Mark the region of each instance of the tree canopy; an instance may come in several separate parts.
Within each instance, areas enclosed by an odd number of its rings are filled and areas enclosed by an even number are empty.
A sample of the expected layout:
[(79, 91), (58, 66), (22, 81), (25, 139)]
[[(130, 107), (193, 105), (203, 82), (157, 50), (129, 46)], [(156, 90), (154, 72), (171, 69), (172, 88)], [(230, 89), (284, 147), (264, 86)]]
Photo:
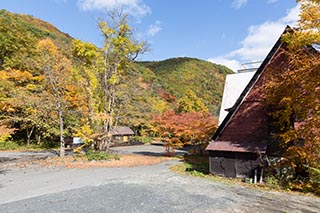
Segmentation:
[(312, 0), (300, 0), (301, 6), (301, 11), (299, 23), (299, 28), (290, 33), (286, 34), (283, 39), (288, 45), (288, 50), (285, 54), (287, 55), (289, 65), (286, 70), (280, 70), (269, 84), (267, 100), (269, 108), (269, 113), (272, 118), (277, 140), (280, 141), (280, 146), (283, 151), (282, 160), (275, 166), (286, 172), (280, 177), (283, 184), (290, 188), (306, 191), (312, 191), (318, 194), (320, 193), (320, 133), (319, 129), (320, 123), (320, 55), (319, 50), (316, 46), (320, 41), (319, 31), (320, 27), (319, 21), (320, 15), (320, 1)]
[(31, 143), (44, 144), (53, 141), (60, 142), (62, 151), (64, 142), (74, 136), (81, 136), (87, 145), (97, 142), (94, 146), (101, 149), (107, 148), (107, 144), (100, 143), (107, 140), (106, 133), (116, 125), (129, 126), (139, 135), (148, 136), (154, 135), (152, 117), (170, 110), (178, 111), (179, 105), (181, 112), (187, 112), (195, 110), (216, 115), (221, 99), (225, 75), (232, 72), (225, 67), (196, 59), (186, 58), (171, 59), (161, 62), (135, 62), (137, 56), (148, 49), (146, 43), (135, 39), (134, 31), (130, 28), (128, 17), (121, 13), (114, 13), (106, 19), (99, 22), (99, 28), (104, 39), (103, 47), (98, 47), (92, 44), (75, 39), (60, 31), (50, 24), (28, 15), (14, 14), (1, 9), (0, 14), (0, 125), (0, 142), (11, 140), (21, 143)]

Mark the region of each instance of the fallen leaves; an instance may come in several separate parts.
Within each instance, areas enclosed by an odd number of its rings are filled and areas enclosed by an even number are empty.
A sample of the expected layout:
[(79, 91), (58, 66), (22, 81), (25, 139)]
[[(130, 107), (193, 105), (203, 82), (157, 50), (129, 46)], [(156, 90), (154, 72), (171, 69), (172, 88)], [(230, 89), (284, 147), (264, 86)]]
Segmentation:
[(120, 160), (116, 160), (112, 159), (113, 160), (95, 161), (89, 161), (85, 158), (81, 157), (70, 156), (66, 156), (62, 158), (56, 156), (54, 157), (50, 157), (43, 159), (32, 159), (20, 160), (10, 165), (16, 167), (23, 168), (31, 166), (36, 166), (53, 168), (57, 167), (76, 168), (81, 168), (104, 167), (132, 167), (150, 165), (157, 164), (162, 162), (166, 160), (170, 160), (173, 158), (162, 157), (148, 156), (129, 154), (124, 155), (120, 155)]

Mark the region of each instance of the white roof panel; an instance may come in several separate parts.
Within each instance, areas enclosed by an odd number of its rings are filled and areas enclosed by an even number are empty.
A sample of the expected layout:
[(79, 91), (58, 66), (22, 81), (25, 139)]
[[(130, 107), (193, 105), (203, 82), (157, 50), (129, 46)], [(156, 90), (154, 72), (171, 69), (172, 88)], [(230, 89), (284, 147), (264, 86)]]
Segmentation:
[(220, 125), (229, 112), (224, 109), (228, 109), (232, 107), (235, 103), (244, 89), (252, 78), (255, 73), (256, 72), (246, 72), (242, 73), (236, 73), (227, 75), (226, 77), (223, 95), (221, 107), (219, 117), (219, 125)]

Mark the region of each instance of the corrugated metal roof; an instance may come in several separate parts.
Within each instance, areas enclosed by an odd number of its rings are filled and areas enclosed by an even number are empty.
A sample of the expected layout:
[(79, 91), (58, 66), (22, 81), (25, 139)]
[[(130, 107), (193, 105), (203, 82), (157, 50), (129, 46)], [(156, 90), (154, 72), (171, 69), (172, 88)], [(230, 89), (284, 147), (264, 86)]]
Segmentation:
[(257, 153), (261, 153), (264, 154), (266, 151), (267, 147), (265, 143), (258, 143), (246, 142), (228, 141), (213, 141), (207, 146), (206, 150), (211, 151), (220, 151), (239, 152)]

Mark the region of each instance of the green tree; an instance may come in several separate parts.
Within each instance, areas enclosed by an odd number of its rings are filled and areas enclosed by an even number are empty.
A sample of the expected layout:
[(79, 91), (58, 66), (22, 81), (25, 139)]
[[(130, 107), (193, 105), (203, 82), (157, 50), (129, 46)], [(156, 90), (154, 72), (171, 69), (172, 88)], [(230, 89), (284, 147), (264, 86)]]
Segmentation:
[[(142, 42), (138, 42), (134, 40), (132, 30), (128, 24), (128, 16), (124, 14), (121, 11), (112, 13), (108, 21), (102, 21), (99, 23), (99, 27), (105, 39), (102, 50), (104, 54), (104, 70), (100, 77), (100, 82), (102, 94), (101, 95), (101, 104), (100, 108), (103, 113), (107, 115), (107, 118), (104, 124), (104, 130), (107, 132), (113, 128), (116, 122), (116, 117), (118, 117), (122, 109), (123, 101), (124, 97), (123, 86), (126, 82), (126, 75), (132, 63), (140, 53), (143, 53), (146, 49), (146, 45)], [(99, 145), (99, 149), (108, 149), (110, 142), (110, 138), (105, 138)]]
[(177, 111), (180, 113), (181, 112), (206, 112), (209, 110), (201, 100), (202, 99), (198, 98), (196, 94), (191, 90), (187, 90), (185, 94), (182, 98), (178, 100), (178, 107)]

